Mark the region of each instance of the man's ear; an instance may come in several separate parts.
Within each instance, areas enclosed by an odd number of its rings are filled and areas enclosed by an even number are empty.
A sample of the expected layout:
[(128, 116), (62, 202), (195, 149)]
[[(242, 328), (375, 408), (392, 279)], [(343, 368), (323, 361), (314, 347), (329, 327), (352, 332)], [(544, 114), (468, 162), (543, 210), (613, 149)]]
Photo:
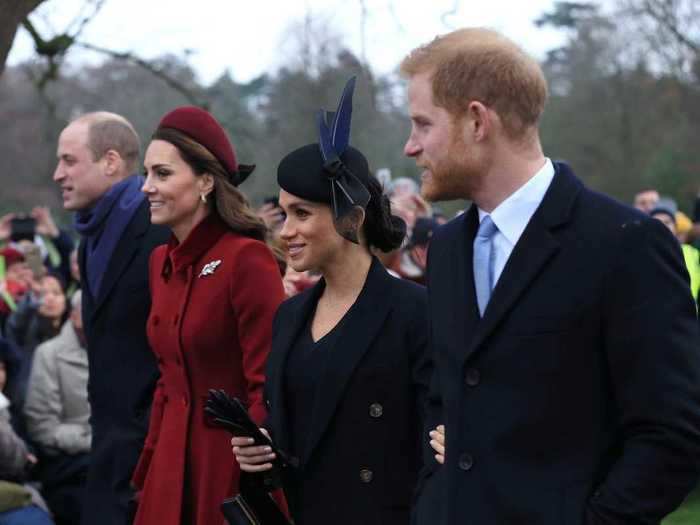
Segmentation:
[(120, 173), (122, 169), (123, 164), (123, 160), (120, 154), (115, 150), (109, 149), (101, 159), (104, 164), (105, 169), (105, 173), (110, 177)]
[(471, 101), (468, 106), (466, 115), (464, 119), (466, 128), (465, 132), (470, 135), (471, 140), (475, 142), (481, 142), (489, 136), (493, 128), (495, 114), (489, 108), (479, 101)]

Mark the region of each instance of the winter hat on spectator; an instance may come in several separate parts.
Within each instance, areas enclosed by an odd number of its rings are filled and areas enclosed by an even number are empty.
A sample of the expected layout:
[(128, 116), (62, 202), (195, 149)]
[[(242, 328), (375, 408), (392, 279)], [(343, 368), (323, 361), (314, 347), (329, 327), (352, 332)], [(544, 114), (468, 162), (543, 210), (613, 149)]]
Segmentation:
[(657, 204), (648, 214), (652, 217), (656, 215), (664, 214), (671, 218), (671, 219), (675, 225), (676, 217), (677, 207), (673, 201), (665, 200), (664, 201), (660, 200)]
[(14, 264), (25, 261), (25, 257), (23, 253), (15, 248), (10, 247), (6, 247), (0, 251), (0, 255), (4, 258), (5, 262), (5, 266), (8, 267)]
[(255, 167), (254, 165), (244, 165), (238, 163), (234, 149), (224, 129), (212, 115), (203, 109), (192, 106), (182, 106), (166, 114), (161, 120), (158, 127), (174, 129), (194, 140), (207, 149), (220, 163), (228, 174), (228, 179), (234, 186), (238, 186), (248, 177)]
[(677, 232), (680, 234), (685, 234), (690, 232), (693, 226), (693, 222), (684, 212), (678, 211), (675, 215), (675, 220)]

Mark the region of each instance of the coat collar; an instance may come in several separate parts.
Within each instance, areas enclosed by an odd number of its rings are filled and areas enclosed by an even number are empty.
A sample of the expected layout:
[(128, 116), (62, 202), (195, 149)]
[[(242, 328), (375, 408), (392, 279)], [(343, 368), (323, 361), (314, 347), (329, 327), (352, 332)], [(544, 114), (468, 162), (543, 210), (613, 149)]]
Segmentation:
[[(103, 278), (98, 296), (93, 296), (84, 274), (80, 276), (84, 286), (94, 303), (94, 308), (89, 308), (91, 319), (95, 316), (111, 293), (116, 284), (135, 256), (141, 244), (140, 240), (146, 233), (150, 224), (148, 200), (144, 200), (139, 207), (116, 246)], [(79, 254), (81, 261), (81, 268), (86, 268), (86, 250), (82, 242)]]
[(223, 235), (229, 230), (224, 222), (215, 213), (211, 213), (196, 225), (187, 237), (182, 243), (178, 242), (174, 235), (172, 234), (167, 246), (166, 256), (163, 264), (162, 275), (167, 276), (173, 271), (178, 273), (190, 266), (194, 265), (219, 239)]
[(56, 346), (56, 358), (71, 363), (75, 363), (87, 366), (88, 362), (87, 351), (82, 346), (77, 335), (72, 322), (69, 319), (63, 326), (59, 335), (53, 340)]
[[(547, 262), (560, 250), (560, 244), (555, 234), (555, 230), (570, 221), (576, 200), (583, 186), (566, 164), (554, 162), (555, 176), (540, 205), (532, 217), (515, 247), (498, 281), (482, 319), (478, 317), (474, 287), (472, 265), (473, 250), (472, 245), (478, 222), (478, 217), (474, 209), (470, 210), (464, 222), (463, 230), (466, 236), (467, 250), (461, 250), (464, 256), (462, 268), (467, 268), (468, 272), (457, 272), (466, 274), (466, 291), (467, 321), (462, 323), (468, 331), (464, 335), (466, 344), (458, 346), (462, 363), (469, 358), (496, 329), (512, 309), (521, 296), (545, 267)], [(454, 308), (458, 311), (464, 312), (464, 308)]]
[[(391, 283), (393, 279), (375, 257), (374, 257), (361, 293), (346, 314), (335, 347), (326, 349), (334, 354), (327, 362), (326, 369), (317, 386), (317, 394), (312, 411), (312, 421), (304, 455), (300, 458), (302, 466), (308, 463), (309, 459), (331, 421), (334, 413), (356, 368), (380, 331), (392, 307)], [(293, 299), (286, 309), (293, 315), (284, 320), (279, 333), (275, 339), (278, 344), (273, 348), (274, 374), (270, 379), (275, 388), (271, 393), (276, 416), (271, 424), (278, 432), (275, 438), (283, 449), (288, 448), (284, 394), (284, 370), (290, 350), (314, 311), (325, 286), (323, 278), (314, 287)]]
[[(450, 257), (446, 257), (450, 270), (447, 274), (455, 277), (454, 285), (448, 285), (449, 292), (452, 296), (452, 308), (450, 308), (452, 318), (452, 326), (458, 327), (455, 331), (457, 337), (451, 341), (453, 350), (458, 356), (462, 355), (471, 337), (480, 318), (478, 310), (472, 269), (473, 253), (473, 242), (479, 226), (478, 209), (473, 205), (461, 217), (457, 218), (456, 238), (451, 239)], [(441, 279), (445, 277), (438, 276), (434, 278)]]

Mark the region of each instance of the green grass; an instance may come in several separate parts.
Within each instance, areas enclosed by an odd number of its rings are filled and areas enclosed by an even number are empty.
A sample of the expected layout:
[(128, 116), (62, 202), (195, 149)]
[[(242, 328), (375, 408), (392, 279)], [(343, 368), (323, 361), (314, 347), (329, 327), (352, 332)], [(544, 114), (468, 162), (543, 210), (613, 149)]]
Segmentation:
[(682, 506), (674, 513), (669, 516), (663, 521), (663, 525), (700, 525), (700, 487), (698, 487), (688, 497)]

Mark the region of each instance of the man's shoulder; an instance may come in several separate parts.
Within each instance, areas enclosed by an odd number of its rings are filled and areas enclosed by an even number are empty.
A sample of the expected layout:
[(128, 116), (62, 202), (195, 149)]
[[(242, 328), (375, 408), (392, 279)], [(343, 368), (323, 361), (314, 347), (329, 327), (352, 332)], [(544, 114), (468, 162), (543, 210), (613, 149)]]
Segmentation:
[(387, 275), (386, 278), (389, 284), (390, 289), (395, 301), (399, 304), (404, 304), (413, 305), (427, 302), (427, 292), (425, 286), (412, 281), (391, 275)]
[(430, 243), (431, 247), (434, 245), (452, 241), (462, 236), (465, 227), (464, 223), (466, 219), (466, 214), (470, 212), (468, 208), (467, 210), (452, 219), (448, 222), (440, 226), (434, 230)]
[(556, 175), (547, 193), (541, 206), (550, 205), (546, 199), (569, 200), (573, 203), (571, 217), (575, 221), (580, 224), (597, 228), (609, 228), (637, 221), (645, 222), (649, 220), (648, 216), (610, 196), (589, 188), (577, 174), (564, 162), (554, 161)]
[(577, 211), (587, 219), (592, 221), (620, 225), (632, 222), (646, 222), (652, 220), (649, 216), (611, 197), (584, 186), (582, 190), (580, 204)]

